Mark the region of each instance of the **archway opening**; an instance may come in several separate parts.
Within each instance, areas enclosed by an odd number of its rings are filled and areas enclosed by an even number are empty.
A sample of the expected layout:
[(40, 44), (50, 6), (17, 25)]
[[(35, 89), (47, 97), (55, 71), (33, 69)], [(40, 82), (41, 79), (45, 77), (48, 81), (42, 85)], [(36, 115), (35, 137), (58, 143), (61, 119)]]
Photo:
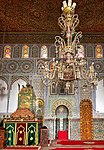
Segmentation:
[(55, 136), (57, 139), (58, 135), (58, 131), (62, 131), (65, 130), (63, 131), (67, 130), (68, 132), (68, 118), (69, 112), (67, 107), (63, 105), (61, 105), (57, 107), (55, 112), (56, 118), (56, 133), (55, 131), (56, 134)]

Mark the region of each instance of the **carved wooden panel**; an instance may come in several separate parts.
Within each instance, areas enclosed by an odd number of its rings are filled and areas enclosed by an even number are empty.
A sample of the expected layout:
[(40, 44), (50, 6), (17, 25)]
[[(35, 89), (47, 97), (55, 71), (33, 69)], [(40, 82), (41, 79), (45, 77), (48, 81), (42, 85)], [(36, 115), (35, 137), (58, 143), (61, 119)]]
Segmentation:
[(93, 140), (93, 121), (92, 108), (92, 104), (91, 100), (87, 99), (85, 99), (81, 101), (80, 106), (80, 128), (81, 140)]
[(0, 128), (0, 149), (2, 149), (5, 145), (5, 129), (1, 127)]
[(43, 146), (48, 146), (48, 129), (41, 129), (41, 134), (40, 139), (41, 137), (40, 141), (40, 145)]

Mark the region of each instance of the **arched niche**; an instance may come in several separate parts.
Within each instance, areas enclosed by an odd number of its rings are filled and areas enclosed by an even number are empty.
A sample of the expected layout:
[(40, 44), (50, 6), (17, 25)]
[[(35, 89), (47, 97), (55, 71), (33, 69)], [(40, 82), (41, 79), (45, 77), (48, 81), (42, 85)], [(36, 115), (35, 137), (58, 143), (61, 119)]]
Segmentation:
[(22, 48), (22, 58), (29, 58), (29, 46), (25, 44)]
[(11, 58), (11, 46), (7, 45), (4, 47), (4, 58)]
[(0, 79), (0, 113), (6, 113), (7, 111), (7, 106), (8, 94), (8, 90), (6, 82), (4, 80)]
[(94, 54), (96, 54), (96, 58), (103, 58), (103, 50), (101, 45), (97, 45), (95, 51), (96, 49), (96, 53)]
[(19, 79), (14, 82), (13, 83), (11, 86), (10, 94), (9, 105), (9, 113), (11, 113), (15, 111), (16, 111), (16, 110), (18, 106), (18, 94), (22, 87), (23, 86), (27, 85), (26, 84), (26, 82), (24, 80), (20, 79)]
[(60, 130), (64, 130), (68, 133), (68, 137), (66, 138), (70, 139), (70, 123), (71, 111), (72, 107), (69, 101), (65, 100), (58, 100), (54, 102), (52, 106), (52, 115), (54, 118), (54, 139), (58, 137), (58, 133)]
[(31, 49), (31, 56), (29, 57), (35, 58), (39, 58), (39, 53), (40, 55), (39, 51), (39, 47), (37, 45), (33, 45)]
[(13, 47), (13, 51), (12, 56), (14, 58), (20, 58), (21, 50), (20, 46), (16, 45)]
[(86, 57), (94, 57), (94, 49), (92, 45), (88, 45), (86, 48)]
[(45, 45), (44, 44), (41, 48), (41, 53), (40, 57), (43, 58), (48, 58), (48, 47)]
[(49, 48), (49, 58), (55, 58), (56, 56), (56, 52), (55, 45), (51, 45)]
[(39, 97), (36, 101), (36, 112), (35, 113), (37, 118), (42, 118), (44, 115), (44, 100), (40, 98)]
[(61, 105), (57, 107), (55, 112), (56, 118), (56, 132), (57, 134), (59, 130), (64, 130), (64, 131), (68, 130), (68, 120), (69, 112), (67, 107), (63, 105)]
[(61, 105), (65, 106), (68, 110), (69, 114), (70, 117), (71, 115), (71, 113), (72, 105), (70, 104), (71, 103), (66, 100), (58, 100), (54, 102), (52, 106), (52, 116), (55, 117), (56, 115), (56, 108), (60, 106)]

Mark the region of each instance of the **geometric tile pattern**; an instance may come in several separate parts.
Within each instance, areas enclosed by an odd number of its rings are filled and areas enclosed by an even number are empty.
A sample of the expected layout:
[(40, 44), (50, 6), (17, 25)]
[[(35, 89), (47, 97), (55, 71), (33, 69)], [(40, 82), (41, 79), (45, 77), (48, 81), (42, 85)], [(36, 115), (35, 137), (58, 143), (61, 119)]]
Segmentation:
[(97, 140), (104, 140), (104, 118), (94, 118), (94, 139)]
[(80, 140), (80, 119), (76, 118), (74, 119), (69, 120), (72, 121), (70, 123), (71, 127), (70, 131), (71, 130), (70, 132), (71, 140)]

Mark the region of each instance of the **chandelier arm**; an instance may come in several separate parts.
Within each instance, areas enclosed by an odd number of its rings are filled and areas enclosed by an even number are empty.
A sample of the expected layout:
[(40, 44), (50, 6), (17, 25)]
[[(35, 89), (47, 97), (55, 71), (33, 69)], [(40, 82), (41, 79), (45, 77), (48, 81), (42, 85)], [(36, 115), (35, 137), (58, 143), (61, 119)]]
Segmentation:
[(82, 36), (82, 32), (80, 31), (78, 32), (77, 32), (72, 43), (72, 48), (78, 47), (77, 46), (77, 44), (80, 43), (80, 39)]
[(80, 31), (78, 32), (77, 33), (75, 37), (77, 43), (81, 42), (80, 41), (81, 36), (82, 38), (82, 32)]
[(55, 47), (58, 48), (64, 48), (66, 45), (65, 41), (64, 40), (64, 39), (59, 36), (56, 36), (55, 39)]
[(63, 31), (61, 32), (64, 37), (66, 29), (65, 18), (63, 14), (62, 13), (61, 17), (58, 18), (58, 24)]
[(76, 13), (73, 17), (73, 27), (74, 29), (78, 26), (79, 22), (78, 15)]

